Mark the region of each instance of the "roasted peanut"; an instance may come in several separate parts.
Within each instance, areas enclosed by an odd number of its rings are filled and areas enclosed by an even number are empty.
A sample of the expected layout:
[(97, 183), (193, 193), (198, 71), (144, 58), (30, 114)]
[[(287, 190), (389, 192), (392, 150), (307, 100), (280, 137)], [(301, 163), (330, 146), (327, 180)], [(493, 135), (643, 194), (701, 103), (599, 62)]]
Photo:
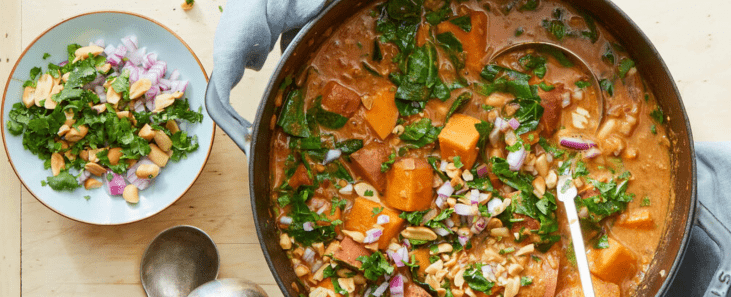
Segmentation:
[(174, 120), (168, 120), (166, 123), (165, 127), (172, 133), (170, 134), (174, 134), (180, 131), (179, 126), (178, 126), (176, 121)]
[(156, 145), (154, 144), (150, 144), (151, 150), (149, 154), (148, 153), (148, 158), (159, 167), (165, 167), (165, 166), (169, 159), (169, 156)]
[(401, 231), (401, 234), (404, 238), (418, 240), (424, 240), (431, 241), (437, 239), (437, 235), (430, 229), (426, 227), (415, 227), (411, 226)]
[(28, 86), (24, 88), (24, 90), (22, 100), (22, 101), (26, 108), (30, 108), (35, 102), (35, 88)]
[(155, 134), (154, 130), (153, 130), (149, 124), (145, 124), (140, 130), (138, 133), (138, 136), (148, 141), (150, 141), (154, 138)]
[(73, 61), (74, 63), (80, 60), (83, 60), (89, 57), (89, 55), (97, 56), (103, 52), (104, 50), (105, 49), (96, 45), (91, 45), (89, 46), (81, 47), (75, 51), (75, 58)]
[(57, 133), (58, 136), (63, 136), (68, 132), (70, 131), (70, 127), (69, 126), (64, 124), (60, 127), (58, 132)]
[(158, 165), (154, 164), (143, 164), (139, 166), (138, 166), (135, 172), (136, 176), (139, 178), (146, 179), (150, 179), (154, 178), (159, 174), (160, 168)]
[(89, 162), (85, 164), (84, 169), (97, 176), (102, 176), (105, 172), (106, 174), (106, 169), (97, 163)]
[(175, 100), (175, 99), (172, 94), (160, 94), (155, 97), (155, 108), (152, 113), (158, 113), (162, 111), (167, 107), (173, 104)]
[(307, 267), (303, 265), (300, 265), (295, 268), (295, 273), (298, 277), (302, 277), (310, 273), (310, 269)]
[(546, 177), (548, 173), (549, 167), (546, 154), (544, 153), (537, 157), (535, 161), (535, 168), (538, 172), (540, 176), (545, 177)]
[(168, 135), (164, 132), (160, 130), (156, 130), (154, 136), (155, 143), (157, 144), (160, 149), (166, 152), (170, 151), (172, 147), (172, 141)]
[(49, 74), (46, 73), (41, 76), (36, 84), (36, 87), (34, 95), (34, 102), (36, 106), (41, 106), (41, 101), (48, 98), (54, 86), (53, 81), (53, 77)]
[(106, 104), (98, 104), (91, 107), (93, 110), (97, 112), (97, 114), (100, 114), (106, 111)]
[(107, 156), (111, 165), (117, 165), (122, 155), (122, 149), (118, 147), (114, 148), (112, 148), (108, 150)]
[(124, 189), (123, 193), (123, 197), (128, 203), (135, 204), (139, 202), (138, 189), (135, 185), (129, 184)]
[(134, 83), (130, 86), (129, 95), (130, 99), (136, 99), (140, 97), (146, 93), (151, 87), (152, 84), (150, 80), (146, 78), (142, 78)]
[(121, 94), (118, 92), (110, 85), (111, 86), (107, 89), (106, 98), (107, 102), (113, 105), (117, 104), (120, 100), (121, 98)]
[(72, 142), (76, 142), (84, 138), (88, 132), (88, 127), (85, 125), (80, 125), (75, 128), (71, 128), (66, 134), (65, 137), (67, 141)]
[(280, 246), (285, 250), (289, 250), (292, 246), (292, 242), (290, 237), (286, 233), (282, 233), (280, 236)]
[(65, 163), (64, 159), (62, 155), (58, 153), (53, 153), (51, 157), (51, 167), (53, 175), (54, 176), (56, 176), (61, 173), (59, 172), (63, 169), (65, 169)]
[(90, 177), (84, 182), (84, 186), (86, 190), (89, 190), (101, 187), (102, 186), (102, 182), (92, 177)]

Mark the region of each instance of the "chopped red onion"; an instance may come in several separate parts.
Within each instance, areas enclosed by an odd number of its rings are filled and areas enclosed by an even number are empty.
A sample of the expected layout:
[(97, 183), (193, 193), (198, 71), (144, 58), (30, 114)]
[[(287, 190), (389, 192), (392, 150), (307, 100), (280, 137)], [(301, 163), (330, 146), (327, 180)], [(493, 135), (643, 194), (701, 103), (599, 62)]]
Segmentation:
[(57, 65), (60, 67), (62, 67), (68, 64), (68, 61), (66, 60), (61, 62)]
[(147, 110), (151, 111), (155, 110), (155, 104), (154, 97), (152, 98), (147, 98), (145, 104), (145, 108), (146, 106)]
[(499, 207), (501, 207), (501, 206), (503, 202), (501, 199), (498, 198), (494, 198), (488, 202), (487, 207), (487, 208), (491, 215), (497, 215), (497, 213), (496, 213)]
[(473, 190), (470, 190), (470, 201), (472, 205), (478, 204), (479, 202), (479, 198), (480, 194), (479, 190), (475, 189), (471, 189)]
[(314, 230), (313, 223), (311, 222), (306, 222), (304, 223), (303, 224), (303, 230), (309, 232)]
[(180, 73), (178, 69), (176, 69), (170, 74), (169, 79), (172, 80), (178, 80), (180, 76)]
[(383, 232), (382, 230), (377, 228), (373, 228), (373, 229), (368, 230), (367, 229), (365, 238), (362, 243), (367, 243), (365, 244), (376, 242), (378, 241)]
[(158, 83), (159, 86), (161, 90), (165, 91), (169, 91), (171, 88), (171, 80), (167, 79), (161, 78)]
[(309, 264), (315, 263), (314, 262), (315, 256), (315, 252), (311, 247), (307, 247), (304, 252), (302, 258)]
[(468, 191), (469, 188), (465, 187), (461, 189), (456, 191), (454, 194), (457, 195), (461, 195)]
[(128, 49), (126, 50), (133, 52), (137, 50), (138, 46), (138, 40), (136, 36), (135, 35), (131, 35), (125, 37), (121, 39), (122, 44)]
[(85, 170), (82, 170), (77, 178), (77, 181), (79, 185), (83, 185), (83, 184), (91, 175), (91, 173)]
[(478, 166), (477, 171), (478, 177), (482, 178), (488, 174), (488, 169), (486, 165), (485, 164)]
[(322, 163), (323, 164), (325, 165), (340, 158), (341, 154), (342, 154), (341, 150), (337, 149), (332, 149), (327, 152)]
[(456, 204), (454, 207), (456, 215), (457, 214), (463, 216), (470, 216), (475, 214), (473, 210), (472, 206), (463, 204)]
[(444, 160), (442, 160), (440, 164), (439, 170), (444, 172), (445, 171), (447, 170), (448, 162)]
[(435, 204), (440, 208), (444, 208), (444, 203), (447, 196), (442, 195), (438, 195), (437, 199), (435, 200)]
[(172, 92), (180, 91), (178, 92), (184, 93), (186, 89), (189, 82), (188, 80), (179, 81), (175, 80), (177, 81), (171, 81), (171, 85), (170, 90)]
[(408, 249), (404, 246), (403, 246), (397, 250), (396, 253), (397, 254), (406, 262), (408, 263), (409, 261)]
[(289, 225), (293, 222), (293, 218), (286, 216), (281, 216), (280, 219), (280, 223), (285, 225)]
[(437, 193), (439, 196), (443, 196), (446, 198), (450, 196), (454, 193), (454, 189), (449, 182), (445, 182), (438, 190)]
[(584, 159), (590, 159), (598, 156), (601, 155), (601, 151), (597, 148), (596, 147), (592, 147), (591, 149), (585, 150), (581, 152)]
[(403, 242), (404, 246), (409, 247), (407, 248), (411, 248), (411, 244), (409, 240), (408, 239), (404, 239)]
[(316, 271), (320, 269), (322, 267), (323, 263), (323, 262), (318, 260), (317, 262), (312, 265), (311, 271)]
[(434, 229), (433, 229), (435, 233), (439, 235), (440, 236), (444, 236), (442, 237), (449, 235), (450, 233), (449, 231), (443, 228), (436, 228)]
[(110, 44), (106, 46), (104, 50), (104, 54), (108, 57), (112, 55), (116, 50), (116, 48), (111, 44)]
[(494, 127), (490, 133), (488, 137), (489, 140), (491, 144), (496, 145), (497, 145), (500, 140), (500, 130), (498, 127)]
[(510, 126), (507, 121), (500, 117), (497, 117), (494, 124), (496, 126), (494, 127), (498, 129), (502, 132), (505, 132)]
[(104, 39), (97, 39), (93, 44), (103, 48), (105, 47), (105, 43)]
[(404, 284), (403, 277), (399, 274), (397, 275), (391, 279), (389, 286), (391, 297), (403, 297), (404, 295)]
[(477, 221), (473, 223), (470, 229), (470, 230), (472, 233), (473, 234), (479, 234), (483, 231), (484, 231), (487, 225), (487, 224), (486, 220), (482, 217), (480, 217)]
[(596, 143), (592, 141), (586, 140), (580, 138), (566, 137), (561, 137), (559, 143), (560, 145), (569, 148), (579, 150), (587, 150), (593, 147), (596, 147)]
[(469, 239), (469, 237), (463, 236), (458, 236), (458, 240), (460, 244), (460, 245), (465, 246), (466, 246)]
[(143, 68), (148, 69), (154, 65), (157, 61), (157, 54), (153, 52), (154, 53), (148, 53), (141, 59), (142, 65)]
[(377, 217), (377, 224), (380, 225), (386, 224), (390, 222), (390, 217), (388, 215), (382, 214)]
[(518, 151), (512, 152), (509, 153), (506, 159), (510, 166), (509, 165), (510, 170), (515, 171), (519, 171), (522, 166), (527, 154), (523, 146), (521, 145)]
[(520, 124), (520, 122), (515, 118), (513, 118), (508, 121), (508, 125), (514, 130), (517, 130), (519, 128)]
[(123, 59), (126, 54), (128, 50), (125, 46), (118, 46), (112, 53), (107, 55), (107, 62), (111, 65), (116, 67), (122, 63)]
[[(121, 195), (123, 192), (127, 184), (122, 176), (109, 170), (105, 174), (103, 178), (105, 187), (107, 189), (107, 193), (112, 196)], [(111, 174), (111, 178), (107, 177)]]
[(160, 92), (160, 88), (157, 86), (151, 86), (151, 88), (145, 93), (145, 97), (148, 99), (154, 99)]
[(484, 277), (489, 280), (494, 279), (495, 279), (495, 276), (492, 269), (492, 266), (488, 265), (483, 265), (481, 268), (481, 269), (483, 276)]
[(137, 100), (134, 102), (133, 109), (136, 112), (141, 112), (145, 111), (145, 106), (143, 101), (141, 100)]
[(383, 294), (389, 286), (389, 282), (387, 281), (386, 281), (382, 283), (373, 293), (374, 296), (379, 297), (383, 295)]
[(393, 261), (397, 267), (402, 267), (406, 265), (403, 262), (403, 258), (397, 253), (393, 251), (389, 250), (388, 249), (386, 253), (388, 254), (388, 255)]
[(451, 218), (448, 218), (444, 220), (446, 226), (450, 228), (454, 226), (455, 224), (452, 220)]

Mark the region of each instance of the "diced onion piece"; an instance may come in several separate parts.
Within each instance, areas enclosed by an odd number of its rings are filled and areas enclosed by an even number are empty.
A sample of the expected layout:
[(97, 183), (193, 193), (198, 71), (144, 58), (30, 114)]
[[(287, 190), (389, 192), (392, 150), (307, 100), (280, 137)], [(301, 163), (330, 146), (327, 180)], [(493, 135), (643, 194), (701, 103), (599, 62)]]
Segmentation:
[(303, 230), (309, 232), (314, 230), (312, 222), (307, 222), (303, 223)]
[(510, 126), (507, 121), (500, 117), (497, 117), (494, 124), (496, 126), (494, 127), (498, 129), (502, 132), (504, 132), (510, 128)]
[(280, 223), (285, 225), (289, 225), (293, 222), (293, 218), (287, 216), (284, 216), (280, 217)]
[(481, 269), (483, 276), (484, 277), (489, 280), (494, 279), (496, 278), (492, 269), (492, 266), (488, 265), (485, 265), (481, 267)]
[(390, 222), (390, 217), (388, 215), (382, 214), (377, 217), (377, 224), (382, 225)]
[(443, 196), (446, 198), (445, 199), (452, 195), (454, 193), (454, 189), (449, 182), (445, 182), (437, 191), (437, 193), (439, 196)]
[(481, 217), (474, 222), (471, 227), (470, 230), (472, 233), (473, 234), (479, 234), (483, 231), (484, 231), (487, 225), (487, 224), (486, 220), (482, 217)]
[(97, 39), (93, 44), (103, 48), (105, 47), (105, 43), (104, 39)]
[(390, 291), (391, 297), (403, 297), (404, 295), (404, 284), (403, 277), (399, 274), (392, 278), (389, 285), (389, 289)]
[(435, 199), (435, 204), (440, 208), (444, 208), (444, 203), (447, 196), (439, 195), (438, 196), (436, 200)]
[(456, 214), (464, 216), (471, 216), (475, 214), (473, 210), (472, 206), (463, 204), (459, 203), (461, 204), (457, 204), (454, 206), (455, 212)]
[(77, 181), (79, 185), (83, 185), (86, 180), (91, 176), (91, 174), (90, 172), (86, 170), (82, 170), (77, 179)]
[(439, 235), (440, 236), (444, 236), (442, 237), (449, 235), (450, 233), (449, 231), (443, 228), (436, 228), (434, 229), (433, 229), (435, 233)]
[(327, 164), (331, 162), (340, 158), (341, 154), (342, 154), (341, 150), (337, 149), (331, 149), (330, 151), (329, 149), (325, 156), (323, 162), (323, 164)]
[(444, 220), (446, 226), (450, 228), (454, 226), (455, 225), (454, 221), (450, 218), (448, 218)]
[(517, 130), (519, 128), (520, 124), (520, 122), (515, 118), (513, 118), (508, 121), (508, 125), (514, 130)]
[(470, 192), (470, 203), (474, 205), (479, 203), (479, 198), (480, 194), (479, 190), (476, 189), (472, 189)]
[(404, 246), (400, 248), (395, 252), (406, 262), (410, 262), (409, 261), (408, 249)]
[(510, 170), (515, 171), (519, 171), (522, 166), (527, 154), (523, 146), (521, 145), (518, 151), (508, 153), (507, 158), (506, 158), (509, 165)]
[(178, 80), (180, 76), (180, 73), (178, 69), (176, 69), (170, 74), (169, 79), (172, 80)]
[(404, 239), (403, 242), (404, 246), (408, 247), (409, 249), (411, 246), (411, 244), (409, 240), (408, 239)]
[(584, 159), (590, 159), (598, 156), (601, 155), (601, 151), (597, 148), (596, 147), (592, 147), (591, 149), (585, 150), (581, 152)]
[(374, 228), (373, 229), (367, 230), (366, 233), (365, 240), (364, 238), (363, 243), (369, 244), (378, 241), (381, 236), (383, 233), (382, 229)]
[(353, 185), (351, 184), (347, 184), (347, 185), (341, 188), (338, 192), (341, 194), (352, 194), (353, 192)]
[(477, 168), (477, 171), (478, 177), (482, 178), (488, 174), (488, 169), (486, 165), (484, 164)]
[(379, 297), (383, 295), (383, 294), (389, 286), (389, 282), (387, 281), (386, 281), (382, 283), (373, 293), (374, 296)]
[(503, 203), (503, 201), (502, 200), (498, 198), (494, 198), (487, 203), (487, 208), (491, 215), (497, 215), (497, 212)]
[(121, 39), (122, 44), (126, 47), (128, 51), (136, 51), (138, 47), (138, 40), (136, 36), (135, 35), (131, 35), (125, 37)]
[[(108, 194), (112, 196), (121, 195), (124, 191), (124, 189), (127, 185), (122, 175), (117, 174), (110, 170), (108, 170), (104, 177), (104, 184)], [(111, 178), (108, 176), (111, 175)]]
[(447, 170), (448, 162), (444, 160), (442, 160), (440, 164), (439, 170), (445, 172)]
[(386, 252), (389, 256), (394, 262), (397, 267), (402, 267), (404, 266), (403, 259), (399, 254), (393, 251), (389, 250), (386, 250), (388, 251)]
[(570, 137), (562, 137), (559, 141), (559, 145), (569, 148), (579, 150), (587, 150), (593, 147), (596, 147), (596, 143), (592, 141), (578, 138)]
[(460, 245), (465, 246), (466, 246), (469, 239), (469, 237), (465, 236), (458, 236), (458, 240), (460, 244)]
[(309, 264), (315, 263), (314, 262), (315, 256), (315, 252), (311, 247), (307, 247), (304, 252), (302, 258)]

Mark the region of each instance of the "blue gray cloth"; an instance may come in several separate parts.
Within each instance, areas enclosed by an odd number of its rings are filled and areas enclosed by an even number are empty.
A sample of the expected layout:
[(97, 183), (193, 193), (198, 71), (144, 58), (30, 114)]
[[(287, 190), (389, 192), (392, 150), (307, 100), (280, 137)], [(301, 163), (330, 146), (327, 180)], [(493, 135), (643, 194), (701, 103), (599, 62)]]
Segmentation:
[[(245, 68), (260, 70), (281, 33), (302, 27), (322, 9), (327, 0), (229, 0), (217, 28), (214, 44), (214, 68), (212, 74), (216, 79), (212, 80), (221, 98), (229, 98), (231, 88), (237, 84), (243, 76)], [(731, 227), (731, 208), (728, 203), (731, 199), (731, 143), (707, 142), (698, 142), (696, 146), (698, 173), (698, 199), (726, 226)], [(714, 275), (723, 255), (718, 246), (701, 228), (695, 226), (686, 256), (671, 288), (669, 296), (702, 296)], [(724, 255), (731, 255), (731, 250), (726, 250)], [(731, 238), (727, 238), (721, 239), (731, 243)], [(230, 108), (232, 115), (239, 116)], [(726, 257), (726, 261), (731, 261), (731, 257)]]

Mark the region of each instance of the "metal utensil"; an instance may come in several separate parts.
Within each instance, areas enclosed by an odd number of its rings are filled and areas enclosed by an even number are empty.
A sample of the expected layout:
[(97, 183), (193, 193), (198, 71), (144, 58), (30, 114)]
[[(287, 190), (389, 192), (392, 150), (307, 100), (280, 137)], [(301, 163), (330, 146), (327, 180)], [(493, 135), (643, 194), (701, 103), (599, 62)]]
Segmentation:
[(557, 185), (558, 198), (564, 205), (568, 219), (575, 255), (584, 294), (585, 297), (594, 297), (594, 291), (585, 250), (584, 242), (574, 199), (577, 195), (577, 188), (573, 185), (571, 177), (567, 175), (561, 175)]
[(558, 51), (561, 53), (567, 54), (573, 59), (579, 62), (583, 66), (584, 70), (590, 74), (592, 81), (592, 85), (599, 89), (598, 104), (598, 114), (599, 116), (597, 124), (597, 131), (601, 126), (605, 117), (605, 108), (604, 108), (606, 100), (604, 92), (600, 87), (600, 82), (597, 76), (589, 66), (588, 63), (575, 53), (569, 49), (560, 45), (547, 42), (537, 41), (518, 43), (509, 45), (499, 50), (492, 54), (488, 61), (488, 64), (493, 62), (498, 57), (516, 50), (530, 48), (536, 48), (538, 51), (549, 52), (549, 53)]
[(213, 296), (220, 297), (266, 297), (267, 295), (261, 287), (254, 283), (246, 280), (236, 279), (232, 279), (219, 279), (208, 282), (202, 285), (189, 294), (188, 297), (209, 297)]
[(186, 296), (197, 287), (216, 278), (220, 261), (216, 245), (204, 231), (192, 226), (176, 226), (162, 232), (154, 238), (146, 250), (141, 261), (140, 274), (142, 285), (148, 297)]

